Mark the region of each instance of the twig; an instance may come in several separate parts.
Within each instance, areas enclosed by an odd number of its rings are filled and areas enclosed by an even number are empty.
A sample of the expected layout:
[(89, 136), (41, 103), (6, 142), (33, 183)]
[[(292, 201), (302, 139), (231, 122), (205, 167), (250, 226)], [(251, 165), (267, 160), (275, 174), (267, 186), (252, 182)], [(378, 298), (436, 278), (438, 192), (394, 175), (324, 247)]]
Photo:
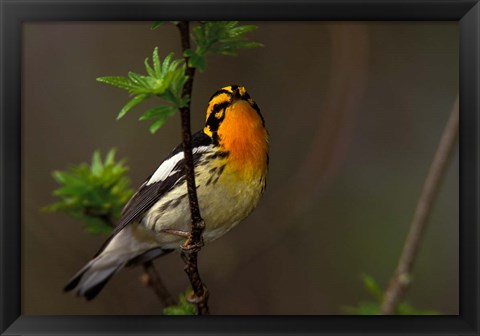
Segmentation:
[[(205, 225), (200, 213), (196, 191), (192, 149), (192, 139), (190, 121), (190, 99), (187, 106), (180, 108), (182, 131), (183, 145), (185, 161), (185, 170), (192, 223), (190, 235), (182, 246), (182, 257), (185, 263), (185, 271), (188, 275), (193, 291), (193, 295), (189, 298), (189, 302), (196, 303), (198, 315), (209, 315), (208, 300), (208, 291), (201, 279), (198, 270), (197, 257), (200, 250), (203, 245), (202, 235)], [(182, 48), (183, 52), (190, 48), (189, 21), (180, 21), (177, 25), (180, 31)], [(188, 66), (188, 57), (185, 57), (186, 68), (185, 73), (188, 78), (182, 90), (182, 97), (191, 96), (195, 69)]]
[(158, 274), (155, 269), (152, 261), (143, 262), (144, 274), (146, 277), (145, 285), (151, 287), (152, 289), (163, 304), (166, 307), (174, 305), (177, 303), (170, 293), (166, 287)]
[(459, 126), (459, 120), (458, 95), (441, 138), (439, 144), (423, 186), (422, 192), (418, 201), (412, 222), (396, 269), (385, 292), (381, 308), (381, 315), (389, 315), (394, 313), (396, 304), (405, 292), (410, 282), (411, 274), (414, 262), (418, 253), (419, 244), (424, 234), (435, 198), (438, 194), (440, 183), (445, 172), (457, 138)]
[[(177, 303), (164, 284), (161, 278), (158, 274), (155, 269), (152, 261), (143, 262), (144, 274), (141, 281), (146, 287), (151, 287), (159, 299), (162, 303), (164, 307), (168, 307)], [(107, 223), (110, 227), (114, 228), (116, 225), (114, 220), (110, 215), (95, 213), (90, 209), (86, 209), (85, 213), (88, 215), (97, 217)]]

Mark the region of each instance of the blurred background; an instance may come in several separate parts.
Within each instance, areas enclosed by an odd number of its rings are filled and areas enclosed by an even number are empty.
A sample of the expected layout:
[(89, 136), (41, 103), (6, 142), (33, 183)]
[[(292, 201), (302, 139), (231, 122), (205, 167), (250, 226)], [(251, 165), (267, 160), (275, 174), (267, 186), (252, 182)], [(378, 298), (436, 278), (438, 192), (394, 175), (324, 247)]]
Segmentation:
[[(395, 267), (430, 163), (458, 91), (458, 27), (456, 22), (253, 22), (260, 28), (248, 35), (251, 40), (263, 43), (265, 48), (240, 50), (238, 57), (209, 56), (207, 70), (195, 76), (192, 103), (192, 131), (202, 128), (207, 101), (214, 91), (229, 84), (243, 84), (260, 107), (270, 133), (270, 169), (266, 194), (252, 215), (228, 235), (204, 248), (200, 255), (200, 271), (210, 291), (210, 305), (212, 314), (345, 314), (344, 308), (371, 299), (361, 281), (362, 274), (369, 274), (385, 287)], [(51, 193), (58, 186), (51, 176), (52, 171), (90, 160), (94, 150), (100, 149), (103, 155), (112, 147), (117, 148), (117, 158), (127, 158), (133, 188), (137, 188), (181, 139), (179, 115), (174, 116), (153, 136), (148, 131), (149, 123), (137, 121), (141, 113), (160, 102), (141, 104), (120, 121), (114, 119), (129, 96), (125, 91), (96, 82), (98, 76), (126, 75), (129, 70), (144, 73), (143, 61), (158, 45), (161, 58), (173, 50), (177, 56), (181, 55), (178, 30), (169, 24), (152, 31), (150, 22), (43, 22), (24, 24), (22, 72), (23, 171), (22, 184), (22, 314), (159, 314), (163, 310), (152, 290), (140, 285), (141, 268), (126, 269), (117, 274), (94, 301), (88, 302), (61, 291), (68, 279), (91, 258), (106, 237), (85, 233), (80, 222), (63, 214), (44, 213), (40, 209), (56, 200)], [(459, 238), (458, 153), (456, 149), (445, 178), (414, 268), (413, 283), (405, 298), (418, 309), (434, 309), (443, 314), (458, 314), (458, 256)], [(174, 296), (188, 288), (188, 283), (179, 254), (171, 254), (154, 262)]]

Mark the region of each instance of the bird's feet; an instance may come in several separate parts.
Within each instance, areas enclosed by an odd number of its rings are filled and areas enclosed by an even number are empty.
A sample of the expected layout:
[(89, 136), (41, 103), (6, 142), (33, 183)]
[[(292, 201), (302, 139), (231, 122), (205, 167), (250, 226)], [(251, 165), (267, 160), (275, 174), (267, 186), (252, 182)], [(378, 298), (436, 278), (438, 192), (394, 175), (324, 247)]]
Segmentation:
[(186, 231), (171, 229), (164, 229), (160, 231), (166, 233), (171, 234), (185, 238), (188, 238), (190, 234), (190, 232)]
[(204, 242), (202, 237), (200, 235), (200, 240), (197, 242), (193, 242), (190, 236), (188, 236), (187, 240), (181, 245), (182, 251), (184, 251), (186, 253), (192, 253), (199, 252), (204, 245)]

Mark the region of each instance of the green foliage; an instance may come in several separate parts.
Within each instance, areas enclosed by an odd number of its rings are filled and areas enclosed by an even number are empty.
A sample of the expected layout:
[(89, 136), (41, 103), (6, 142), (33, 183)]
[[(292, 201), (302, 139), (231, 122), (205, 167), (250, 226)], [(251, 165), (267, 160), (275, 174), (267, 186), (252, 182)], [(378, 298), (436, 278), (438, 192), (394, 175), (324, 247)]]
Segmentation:
[(359, 302), (358, 306), (354, 307), (346, 306), (348, 307), (343, 307), (343, 309), (347, 314), (358, 315), (379, 315), (380, 313), (380, 304), (376, 302), (371, 302), (361, 301), (363, 302)]
[(117, 76), (97, 77), (97, 81), (111, 85), (126, 90), (134, 97), (125, 104), (118, 114), (117, 119), (119, 119), (126, 115), (132, 108), (152, 96), (157, 96), (162, 98), (169, 104), (155, 108), (155, 112), (149, 111), (140, 117), (140, 120), (154, 119), (149, 131), (153, 133), (160, 128), (168, 116), (173, 115), (176, 110), (187, 105), (190, 97), (182, 97), (182, 89), (187, 80), (185, 73), (185, 65), (183, 59), (173, 59), (173, 52), (166, 56), (162, 63), (158, 54), (158, 48), (156, 47), (153, 52), (151, 66), (147, 57), (144, 62), (147, 75), (143, 75), (132, 72), (129, 72), (127, 77)]
[[(151, 133), (155, 133), (175, 111), (188, 105), (190, 97), (182, 95), (182, 89), (188, 78), (185, 74), (185, 63), (183, 59), (173, 60), (173, 53), (169, 53), (161, 63), (158, 53), (158, 48), (154, 48), (151, 66), (147, 57), (144, 62), (147, 75), (143, 75), (130, 71), (127, 76), (114, 76), (98, 77), (97, 81), (104, 83), (126, 90), (133, 96), (121, 109), (116, 119), (119, 119), (126, 115), (132, 108), (151, 97), (155, 96), (163, 98), (168, 103), (154, 108), (141, 115), (139, 120), (152, 120), (149, 129)], [(195, 47), (184, 51), (184, 55), (188, 60), (188, 66), (204, 71), (206, 67), (206, 55), (211, 54), (236, 55), (238, 49), (259, 47), (263, 44), (248, 41), (244, 35), (258, 27), (251, 25), (239, 25), (238, 21), (201, 21), (199, 25), (192, 30), (192, 43)], [(157, 29), (167, 21), (154, 21), (150, 29)], [(180, 21), (169, 21), (176, 25)]]
[(407, 302), (401, 302), (397, 304), (396, 309), (395, 311), (397, 315), (438, 315), (439, 313), (438, 311), (432, 310), (419, 310), (415, 308), (410, 304)]
[(166, 307), (163, 311), (164, 315), (196, 315), (196, 306), (193, 304), (189, 303), (186, 297), (191, 290), (187, 290), (185, 293), (181, 293), (179, 296), (179, 302), (177, 305)]
[(379, 285), (374, 278), (368, 275), (364, 274), (363, 276), (362, 274), (362, 279), (364, 286), (367, 291), (377, 302), (381, 302), (383, 299), (383, 291), (381, 287)]
[(173, 115), (175, 113), (176, 109), (171, 106), (159, 106), (151, 109), (144, 113), (139, 119), (140, 120), (145, 120), (154, 119), (155, 121), (150, 127), (149, 129), (151, 133), (155, 133), (165, 122), (169, 116)]
[(152, 25), (151, 26), (151, 30), (153, 30), (157, 29), (162, 26), (162, 25), (166, 23), (165, 21), (154, 21)]
[[(151, 30), (153, 30), (157, 29), (165, 24), (167, 21), (154, 21), (152, 25), (151, 26)], [(180, 21), (169, 21), (171, 23), (175, 25)]]
[(133, 190), (129, 188), (130, 181), (125, 175), (128, 169), (124, 164), (124, 160), (117, 162), (115, 160), (115, 149), (111, 149), (107, 154), (103, 162), (99, 151), (95, 151), (92, 157), (92, 161), (90, 165), (83, 163), (71, 167), (65, 171), (55, 171), (52, 173), (53, 177), (61, 186), (53, 191), (53, 195), (61, 200), (44, 208), (44, 210), (51, 212), (64, 212), (73, 217), (82, 220), (85, 224), (85, 229), (91, 233), (109, 233), (111, 230), (111, 225), (114, 220), (120, 216), (123, 206), (133, 194)]
[(185, 50), (184, 56), (189, 57), (189, 66), (199, 69), (201, 71), (205, 70), (206, 66), (205, 56), (211, 53), (233, 56), (237, 55), (237, 49), (254, 48), (263, 46), (261, 43), (253, 42), (247, 40), (244, 35), (258, 28), (253, 25), (239, 25), (238, 21), (202, 21), (199, 26), (195, 27), (192, 32), (192, 41), (196, 48)]
[[(363, 301), (359, 303), (356, 307), (344, 307), (343, 310), (347, 313), (357, 315), (379, 315), (381, 310), (381, 305), (383, 298), (384, 293), (382, 289), (373, 277), (367, 275), (363, 275), (362, 279), (364, 286), (367, 291), (372, 297), (375, 301)], [(435, 315), (440, 314), (436, 311), (432, 310), (419, 310), (410, 305), (408, 302), (403, 301), (398, 303), (395, 308), (395, 315)]]

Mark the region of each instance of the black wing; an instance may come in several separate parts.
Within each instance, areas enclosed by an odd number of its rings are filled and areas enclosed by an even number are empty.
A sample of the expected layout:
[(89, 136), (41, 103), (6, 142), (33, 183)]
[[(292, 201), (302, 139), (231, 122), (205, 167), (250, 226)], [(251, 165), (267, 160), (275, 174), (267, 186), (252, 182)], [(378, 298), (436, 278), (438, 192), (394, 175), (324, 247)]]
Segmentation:
[[(184, 158), (182, 157), (173, 167), (171, 171), (176, 173), (170, 175), (163, 180), (146, 185), (153, 174), (145, 181), (127, 203), (124, 208), (120, 219), (117, 225), (96, 254), (95, 257), (99, 255), (108, 244), (112, 238), (122, 230), (127, 225), (140, 219), (157, 201), (177, 184), (185, 181), (184, 166)], [(202, 131), (198, 131), (192, 137), (192, 148), (203, 146), (208, 146), (212, 144), (212, 140)], [(180, 144), (161, 162), (164, 163), (183, 150), (183, 144)], [(201, 159), (202, 153), (193, 154), (194, 165)]]

